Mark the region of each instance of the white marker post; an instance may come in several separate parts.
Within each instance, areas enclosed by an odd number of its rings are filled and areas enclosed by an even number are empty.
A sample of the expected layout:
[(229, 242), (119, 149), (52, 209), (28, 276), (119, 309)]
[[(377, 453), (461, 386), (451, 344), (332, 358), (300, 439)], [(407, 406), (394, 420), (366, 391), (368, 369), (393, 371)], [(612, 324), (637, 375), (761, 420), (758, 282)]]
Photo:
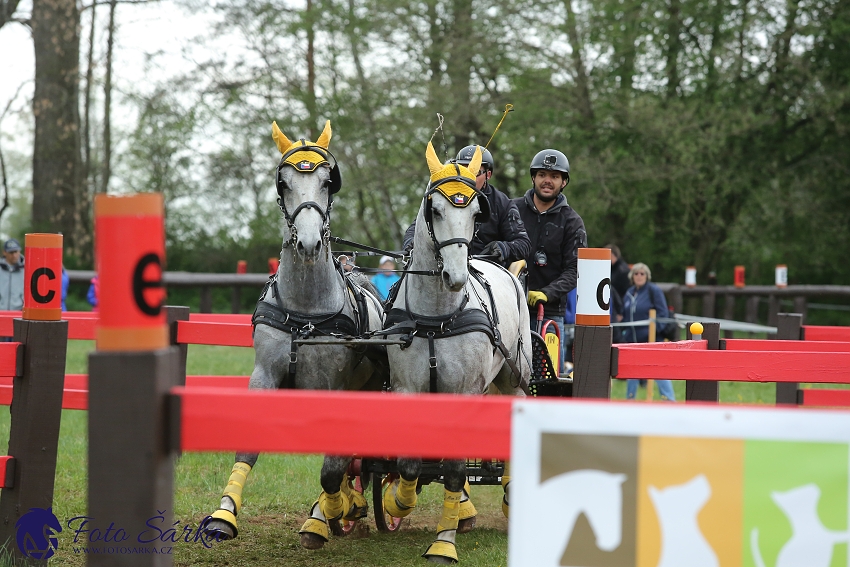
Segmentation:
[(781, 288), (786, 288), (788, 283), (788, 270), (787, 265), (777, 265), (775, 269), (775, 283), (776, 287)]
[(610, 362), (612, 338), (612, 328), (610, 324), (611, 266), (609, 249), (587, 248), (579, 248), (578, 253), (578, 269), (575, 340), (575, 360), (573, 397), (610, 398)]
[(697, 271), (695, 266), (689, 266), (686, 268), (685, 281), (685, 285), (688, 287), (695, 287), (697, 284), (696, 275), (697, 277)]

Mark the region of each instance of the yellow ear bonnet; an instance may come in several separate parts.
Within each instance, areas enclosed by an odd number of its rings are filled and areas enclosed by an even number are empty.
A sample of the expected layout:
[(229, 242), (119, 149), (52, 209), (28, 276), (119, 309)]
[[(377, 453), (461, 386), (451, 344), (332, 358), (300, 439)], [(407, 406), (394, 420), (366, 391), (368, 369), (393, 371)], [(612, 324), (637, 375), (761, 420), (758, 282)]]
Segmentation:
[[(293, 143), (284, 135), (274, 121), (272, 125), (273, 138), (279, 150), (283, 156), (283, 163), (290, 165), (300, 172), (313, 172), (320, 165), (330, 165), (327, 153), (320, 150), (328, 150), (330, 141), (332, 135), (330, 121), (326, 121), (324, 129), (316, 143), (301, 139)], [(302, 146), (305, 150), (299, 150)]]
[[(426, 158), (431, 174), (430, 179), (432, 187), (446, 197), (453, 206), (462, 208), (468, 206), (476, 194), (475, 183), (476, 174), (472, 173), (472, 169), (456, 163), (442, 164), (437, 157), (430, 140), (426, 149)], [(477, 174), (481, 161), (481, 151), (478, 147), (469, 166), (477, 164), (474, 169)], [(459, 178), (463, 180), (453, 180), (440, 183), (440, 181), (448, 178)]]

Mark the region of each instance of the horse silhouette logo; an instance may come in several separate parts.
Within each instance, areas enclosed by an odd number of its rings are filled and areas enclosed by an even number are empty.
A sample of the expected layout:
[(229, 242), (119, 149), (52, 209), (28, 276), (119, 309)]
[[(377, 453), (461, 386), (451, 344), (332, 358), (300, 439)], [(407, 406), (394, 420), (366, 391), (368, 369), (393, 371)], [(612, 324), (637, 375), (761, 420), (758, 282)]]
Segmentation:
[(24, 556), (39, 560), (45, 560), (53, 556), (58, 546), (58, 539), (54, 536), (63, 530), (59, 521), (52, 511), (52, 507), (47, 509), (39, 508), (31, 508), (27, 513), (20, 517), (16, 523), (16, 541), (19, 549)]
[[(821, 494), (820, 488), (815, 484), (808, 484), (783, 492), (773, 491), (770, 497), (788, 519), (792, 529), (792, 537), (784, 544), (777, 557), (775, 567), (829, 567), (832, 562), (834, 547), (837, 543), (850, 543), (850, 533), (837, 531), (826, 528), (818, 514), (818, 505)], [(759, 528), (753, 528), (751, 535), (751, 549), (756, 567), (766, 567), (759, 545)]]
[(541, 552), (545, 554), (544, 564), (565, 566), (598, 567), (633, 567), (636, 563), (636, 533), (637, 445), (636, 438), (614, 436), (568, 435), (544, 433), (541, 440), (541, 472), (540, 481), (535, 488), (533, 501), (541, 503), (536, 510), (537, 518), (535, 539), (554, 544), (542, 546)]

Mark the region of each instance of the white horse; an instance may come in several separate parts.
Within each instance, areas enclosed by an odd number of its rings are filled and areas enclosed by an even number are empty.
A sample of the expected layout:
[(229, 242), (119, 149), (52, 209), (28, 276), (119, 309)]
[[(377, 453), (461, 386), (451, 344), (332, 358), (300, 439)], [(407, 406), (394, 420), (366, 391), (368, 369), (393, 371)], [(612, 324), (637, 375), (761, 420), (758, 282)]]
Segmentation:
[[(497, 265), (481, 261), (470, 261), (468, 248), (477, 216), (488, 212), (486, 197), (475, 191), (475, 176), (482, 160), (479, 147), (468, 168), (455, 164), (441, 165), (429, 141), (426, 156), (431, 175), (431, 182), (418, 213), (412, 258), (388, 314), (385, 333), (397, 333), (410, 339), (408, 347), (392, 346), (387, 348), (393, 391), (399, 393), (437, 392), (463, 394), (485, 394), (492, 383), (501, 393), (521, 396), (530, 374), (531, 349), (530, 326), (522, 288), (514, 276)], [(423, 555), (430, 560), (441, 563), (457, 562), (455, 538), (465, 477), (465, 461), (445, 461), (444, 466), (445, 500), (443, 514), (437, 529), (437, 539)], [(401, 478), (388, 489), (384, 497), (384, 507), (393, 517), (404, 517), (416, 503), (416, 485), (422, 462), (420, 458), (398, 458), (398, 467)], [(506, 470), (502, 485), (510, 481)], [(470, 270), (477, 271), (476, 277), (470, 277)]]
[[(380, 385), (383, 381), (378, 365), (362, 352), (342, 345), (337, 339), (381, 329), (384, 311), (376, 295), (362, 288), (347, 275), (333, 258), (329, 246), (329, 224), (333, 194), (339, 190), (341, 181), (335, 160), (328, 150), (332, 130), (328, 121), (316, 143), (303, 140), (291, 142), (273, 122), (273, 137), (282, 157), (277, 169), (276, 183), (285, 229), (279, 268), (264, 289), (253, 318), (254, 330), (255, 365), (248, 388), (257, 389), (289, 388), (325, 390), (359, 390), (372, 378)], [(329, 538), (328, 520), (365, 517), (367, 505), (362, 495), (352, 491), (346, 473), (350, 457), (326, 457), (321, 474), (322, 493), (311, 509), (310, 517), (302, 528), (302, 546), (313, 549), (321, 547)], [(234, 467), (218, 509), (206, 527), (207, 532), (218, 532), (225, 540), (237, 536), (236, 517), (242, 505), (242, 491), (248, 474), (257, 460), (258, 454), (237, 453)], [(324, 341), (329, 343), (299, 346), (292, 341), (297, 338)], [(227, 411), (240, 411), (236, 406)], [(226, 423), (226, 410), (221, 419)]]

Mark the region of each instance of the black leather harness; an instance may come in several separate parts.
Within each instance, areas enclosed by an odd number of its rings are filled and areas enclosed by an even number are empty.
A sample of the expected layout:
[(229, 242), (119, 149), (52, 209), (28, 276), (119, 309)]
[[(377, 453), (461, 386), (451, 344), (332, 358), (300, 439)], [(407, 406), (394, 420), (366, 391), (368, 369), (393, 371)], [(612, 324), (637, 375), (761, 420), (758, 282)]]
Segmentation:
[(469, 300), (468, 294), (464, 296), (459, 307), (452, 313), (446, 316), (433, 317), (414, 313), (408, 309), (392, 308), (405, 273), (393, 287), (385, 305), (389, 308), (383, 330), (372, 335), (400, 335), (405, 344), (399, 347), (403, 349), (409, 347), (415, 335), (423, 336), (428, 339), (429, 355), (429, 392), (438, 393), (437, 362), (435, 340), (478, 331), (487, 335), (493, 347), (501, 352), (515, 376), (521, 379), (521, 372), (512, 359), (511, 353), (503, 344), (497, 326), (499, 321), (497, 309), (489, 282), (484, 278), (482, 273), (469, 265), (469, 272), (482, 286), (487, 292), (492, 313), (488, 312), (486, 303), (479, 298), (481, 308), (465, 309)]
[[(340, 310), (330, 313), (306, 314), (287, 309), (282, 305), (277, 280), (277, 274), (272, 275), (264, 287), (252, 317), (252, 324), (255, 330), (257, 325), (266, 325), (281, 331), (291, 334), (290, 358), (288, 375), (281, 388), (293, 388), (297, 364), (298, 339), (304, 339), (314, 336), (327, 336), (339, 338), (354, 338), (363, 336), (368, 328), (369, 318), (365, 295), (362, 290), (347, 277), (342, 275), (341, 268), (337, 265), (347, 289), (355, 299), (357, 320), (355, 321), (342, 312), (346, 304), (345, 299)], [(263, 299), (270, 289), (276, 304), (271, 304)]]

